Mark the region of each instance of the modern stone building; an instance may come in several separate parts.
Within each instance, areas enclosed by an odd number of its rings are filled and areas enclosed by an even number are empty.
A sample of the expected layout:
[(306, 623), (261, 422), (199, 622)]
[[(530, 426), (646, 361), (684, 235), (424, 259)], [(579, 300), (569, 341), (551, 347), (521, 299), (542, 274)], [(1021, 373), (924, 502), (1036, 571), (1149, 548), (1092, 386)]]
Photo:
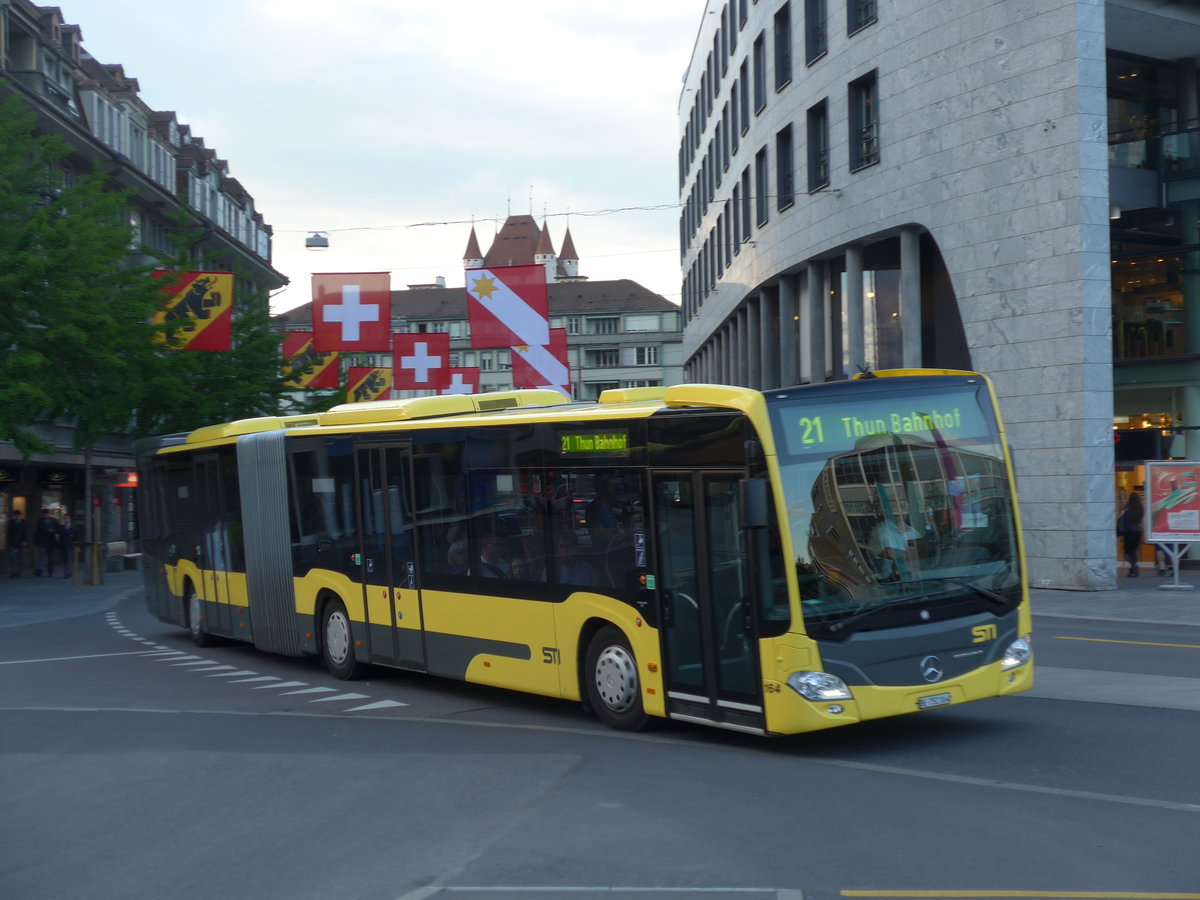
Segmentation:
[(1196, 60), (1200, 52), (1200, 3), (1150, 0), (946, 0), (934, 4), (915, 0), (708, 0), (678, 107), (686, 378), (768, 387), (848, 377), (862, 367), (925, 366), (977, 369), (995, 379), (1015, 456), (1033, 585), (1098, 590), (1115, 584), (1114, 512), (1121, 498), (1141, 483), (1140, 460), (1170, 456), (1200, 459), (1200, 393), (1200, 111)]
[[(131, 190), (128, 213), (140, 244), (155, 251), (174, 252), (167, 235), (182, 202), (206, 228), (194, 249), (196, 269), (206, 268), (201, 260), (218, 254), (235, 264), (240, 276), (234, 295), (248, 297), (281, 287), (287, 280), (271, 266), (271, 232), (246, 189), (230, 175), (228, 164), (172, 112), (153, 111), (140, 97), (138, 79), (128, 76), (121, 65), (102, 64), (84, 50), (80, 26), (64, 23), (61, 9), (20, 0), (0, 0), (0, 100), (17, 93), (36, 114), (38, 131), (61, 136), (72, 152), (64, 164), (72, 171), (85, 172), (100, 162), (115, 189)], [(72, 513), (79, 522), (88, 503), (84, 495), (83, 457), (71, 451), (72, 433), (68, 426), (43, 426), (38, 433), (57, 450), (24, 461), (12, 445), (0, 441), (0, 520), (15, 508), (35, 519), (40, 508)], [(98, 536), (122, 540), (132, 528), (132, 489), (119, 487), (133, 466), (131, 437), (114, 434), (94, 448), (93, 463), (99, 484), (90, 507), (99, 510)], [(131, 250), (130, 263), (147, 264), (151, 258)]]
[[(463, 261), (465, 268), (539, 264), (546, 265), (550, 328), (566, 328), (572, 393), (575, 399), (596, 399), (601, 391), (612, 388), (649, 387), (679, 383), (682, 375), (682, 336), (679, 306), (628, 279), (593, 281), (579, 274), (579, 259), (568, 227), (564, 233), (561, 252), (556, 252), (547, 228), (527, 215), (509, 216), (493, 238), (487, 252), (482, 252), (474, 226), (469, 235)], [(479, 367), (481, 392), (512, 389), (510, 349), (471, 349), (466, 287), (447, 287), (443, 277), (435, 282), (392, 291), (393, 332), (450, 334), (452, 367)], [(307, 330), (311, 325), (311, 303), (274, 317), (276, 326), (286, 330)], [(391, 366), (390, 354), (354, 354), (343, 365)], [(396, 398), (411, 396), (416, 392), (394, 391)]]

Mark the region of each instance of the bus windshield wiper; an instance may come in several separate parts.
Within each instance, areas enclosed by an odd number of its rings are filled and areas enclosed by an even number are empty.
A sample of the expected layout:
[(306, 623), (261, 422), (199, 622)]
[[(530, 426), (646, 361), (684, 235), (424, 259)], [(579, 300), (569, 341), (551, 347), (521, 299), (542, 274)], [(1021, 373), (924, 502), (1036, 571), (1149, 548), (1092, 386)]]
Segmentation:
[(1012, 604), (1008, 597), (990, 589), (985, 588), (963, 579), (953, 578), (938, 578), (938, 580), (966, 587), (978, 595), (995, 603), (1005, 612), (1011, 610)]
[(920, 593), (910, 594), (892, 598), (882, 603), (835, 622), (827, 626), (827, 630), (831, 633), (840, 632), (882, 611), (911, 602), (952, 593), (952, 589), (944, 588), (937, 590), (932, 590)]
[[(954, 593), (952, 588), (941, 588), (897, 597), (833, 623), (826, 627), (831, 634), (841, 632), (881, 611), (911, 602)], [(931, 578), (900, 582), (899, 586), (914, 586), (938, 582), (963, 587), (996, 604), (1005, 612), (1011, 609), (1010, 601), (1000, 593), (981, 587), (963, 579), (943, 577)]]

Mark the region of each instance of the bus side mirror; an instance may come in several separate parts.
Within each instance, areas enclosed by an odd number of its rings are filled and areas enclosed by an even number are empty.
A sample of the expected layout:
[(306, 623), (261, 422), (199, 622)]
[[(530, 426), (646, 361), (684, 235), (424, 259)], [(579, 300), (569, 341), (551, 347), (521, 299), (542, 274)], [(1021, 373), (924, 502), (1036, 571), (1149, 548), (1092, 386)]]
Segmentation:
[(742, 480), (742, 524), (744, 528), (766, 528), (768, 524), (768, 504), (767, 481), (762, 478), (748, 478)]

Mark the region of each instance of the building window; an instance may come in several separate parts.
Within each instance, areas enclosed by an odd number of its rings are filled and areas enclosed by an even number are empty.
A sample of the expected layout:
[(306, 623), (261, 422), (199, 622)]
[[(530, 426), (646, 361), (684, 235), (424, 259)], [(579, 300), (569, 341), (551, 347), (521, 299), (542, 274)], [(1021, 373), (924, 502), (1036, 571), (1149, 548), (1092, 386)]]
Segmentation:
[(569, 316), (567, 319), (567, 333), (573, 335), (577, 335), (581, 333), (581, 318), (577, 316)]
[(750, 239), (751, 235), (751, 181), (750, 166), (743, 171), (741, 180), (742, 194), (742, 230), (740, 236), (740, 241), (746, 241)]
[(635, 379), (625, 381), (623, 386), (627, 388), (661, 387), (661, 379)]
[(878, 112), (877, 103), (877, 74), (873, 72), (849, 84), (849, 113), (850, 169), (854, 171), (878, 163), (879, 159)]
[(852, 34), (877, 21), (877, 0), (847, 0), (847, 20), (848, 33)]
[(634, 357), (635, 364), (639, 366), (659, 365), (659, 348), (656, 344), (649, 346), (640, 346), (634, 348)]
[(756, 219), (758, 227), (764, 226), (768, 220), (768, 208), (769, 194), (767, 166), (768, 162), (766, 146), (756, 153), (755, 164)]
[(657, 313), (647, 315), (630, 315), (625, 317), (625, 332), (639, 332), (656, 331), (660, 330), (660, 317)]
[(732, 217), (730, 235), (733, 245), (733, 253), (736, 254), (740, 252), (740, 246), (742, 229), (741, 220), (741, 189), (740, 184), (735, 183), (732, 194), (730, 209)]
[(766, 59), (765, 32), (760, 32), (753, 45), (753, 68), (754, 111), (759, 114), (766, 105)]
[(740, 121), (738, 129), (743, 136), (749, 130), (750, 108), (749, 88), (750, 84), (749, 69), (749, 60), (743, 60), (739, 70), (739, 77), (737, 83), (739, 94)]
[(777, 133), (776, 142), (777, 189), (777, 209), (782, 210), (792, 205), (794, 201), (795, 188), (793, 151), (794, 147), (792, 126), (789, 125)]
[(494, 354), (490, 351), (480, 352), (479, 367), (481, 371), (492, 371), (494, 367)]
[(605, 335), (618, 333), (619, 327), (619, 317), (614, 316), (610, 317), (601, 317), (589, 318), (587, 322), (589, 334), (598, 334)]
[(774, 50), (775, 72), (775, 88), (778, 92), (792, 80), (792, 64), (790, 3), (785, 3), (774, 15)]
[(826, 101), (823, 100), (808, 110), (807, 117), (807, 140), (808, 190), (812, 192), (828, 186), (830, 178), (829, 165), (829, 148), (828, 115)]
[(826, 0), (805, 0), (805, 37), (806, 63), (811, 64), (826, 53), (828, 48), (826, 27)]
[(597, 382), (585, 383), (583, 387), (584, 395), (583, 399), (598, 399), (601, 393), (606, 390), (617, 390), (620, 386), (619, 381), (606, 381), (604, 382)]

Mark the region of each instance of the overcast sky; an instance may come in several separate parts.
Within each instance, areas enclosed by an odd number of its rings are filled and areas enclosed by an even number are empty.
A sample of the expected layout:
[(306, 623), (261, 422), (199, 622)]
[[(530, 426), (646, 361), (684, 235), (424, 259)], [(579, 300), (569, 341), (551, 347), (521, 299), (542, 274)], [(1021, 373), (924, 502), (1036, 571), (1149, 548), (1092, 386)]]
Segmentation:
[[(156, 110), (171, 110), (225, 160), (274, 230), (274, 264), (292, 283), (272, 304), (279, 311), (309, 300), (311, 272), (391, 271), (393, 289), (445, 277), (449, 286), (463, 285), (462, 260), (472, 218), (484, 250), (506, 214), (546, 214), (556, 250), (568, 222), (581, 259), (580, 273), (596, 280), (628, 277), (679, 303), (677, 151), (677, 112), (681, 83), (705, 6), (703, 0), (213, 0), (198, 4), (174, 0), (60, 0), (65, 21), (81, 26), (84, 49), (103, 64), (118, 64), (139, 81), (141, 98)], [(329, 251), (305, 251), (305, 236), (317, 230), (329, 233)]]

